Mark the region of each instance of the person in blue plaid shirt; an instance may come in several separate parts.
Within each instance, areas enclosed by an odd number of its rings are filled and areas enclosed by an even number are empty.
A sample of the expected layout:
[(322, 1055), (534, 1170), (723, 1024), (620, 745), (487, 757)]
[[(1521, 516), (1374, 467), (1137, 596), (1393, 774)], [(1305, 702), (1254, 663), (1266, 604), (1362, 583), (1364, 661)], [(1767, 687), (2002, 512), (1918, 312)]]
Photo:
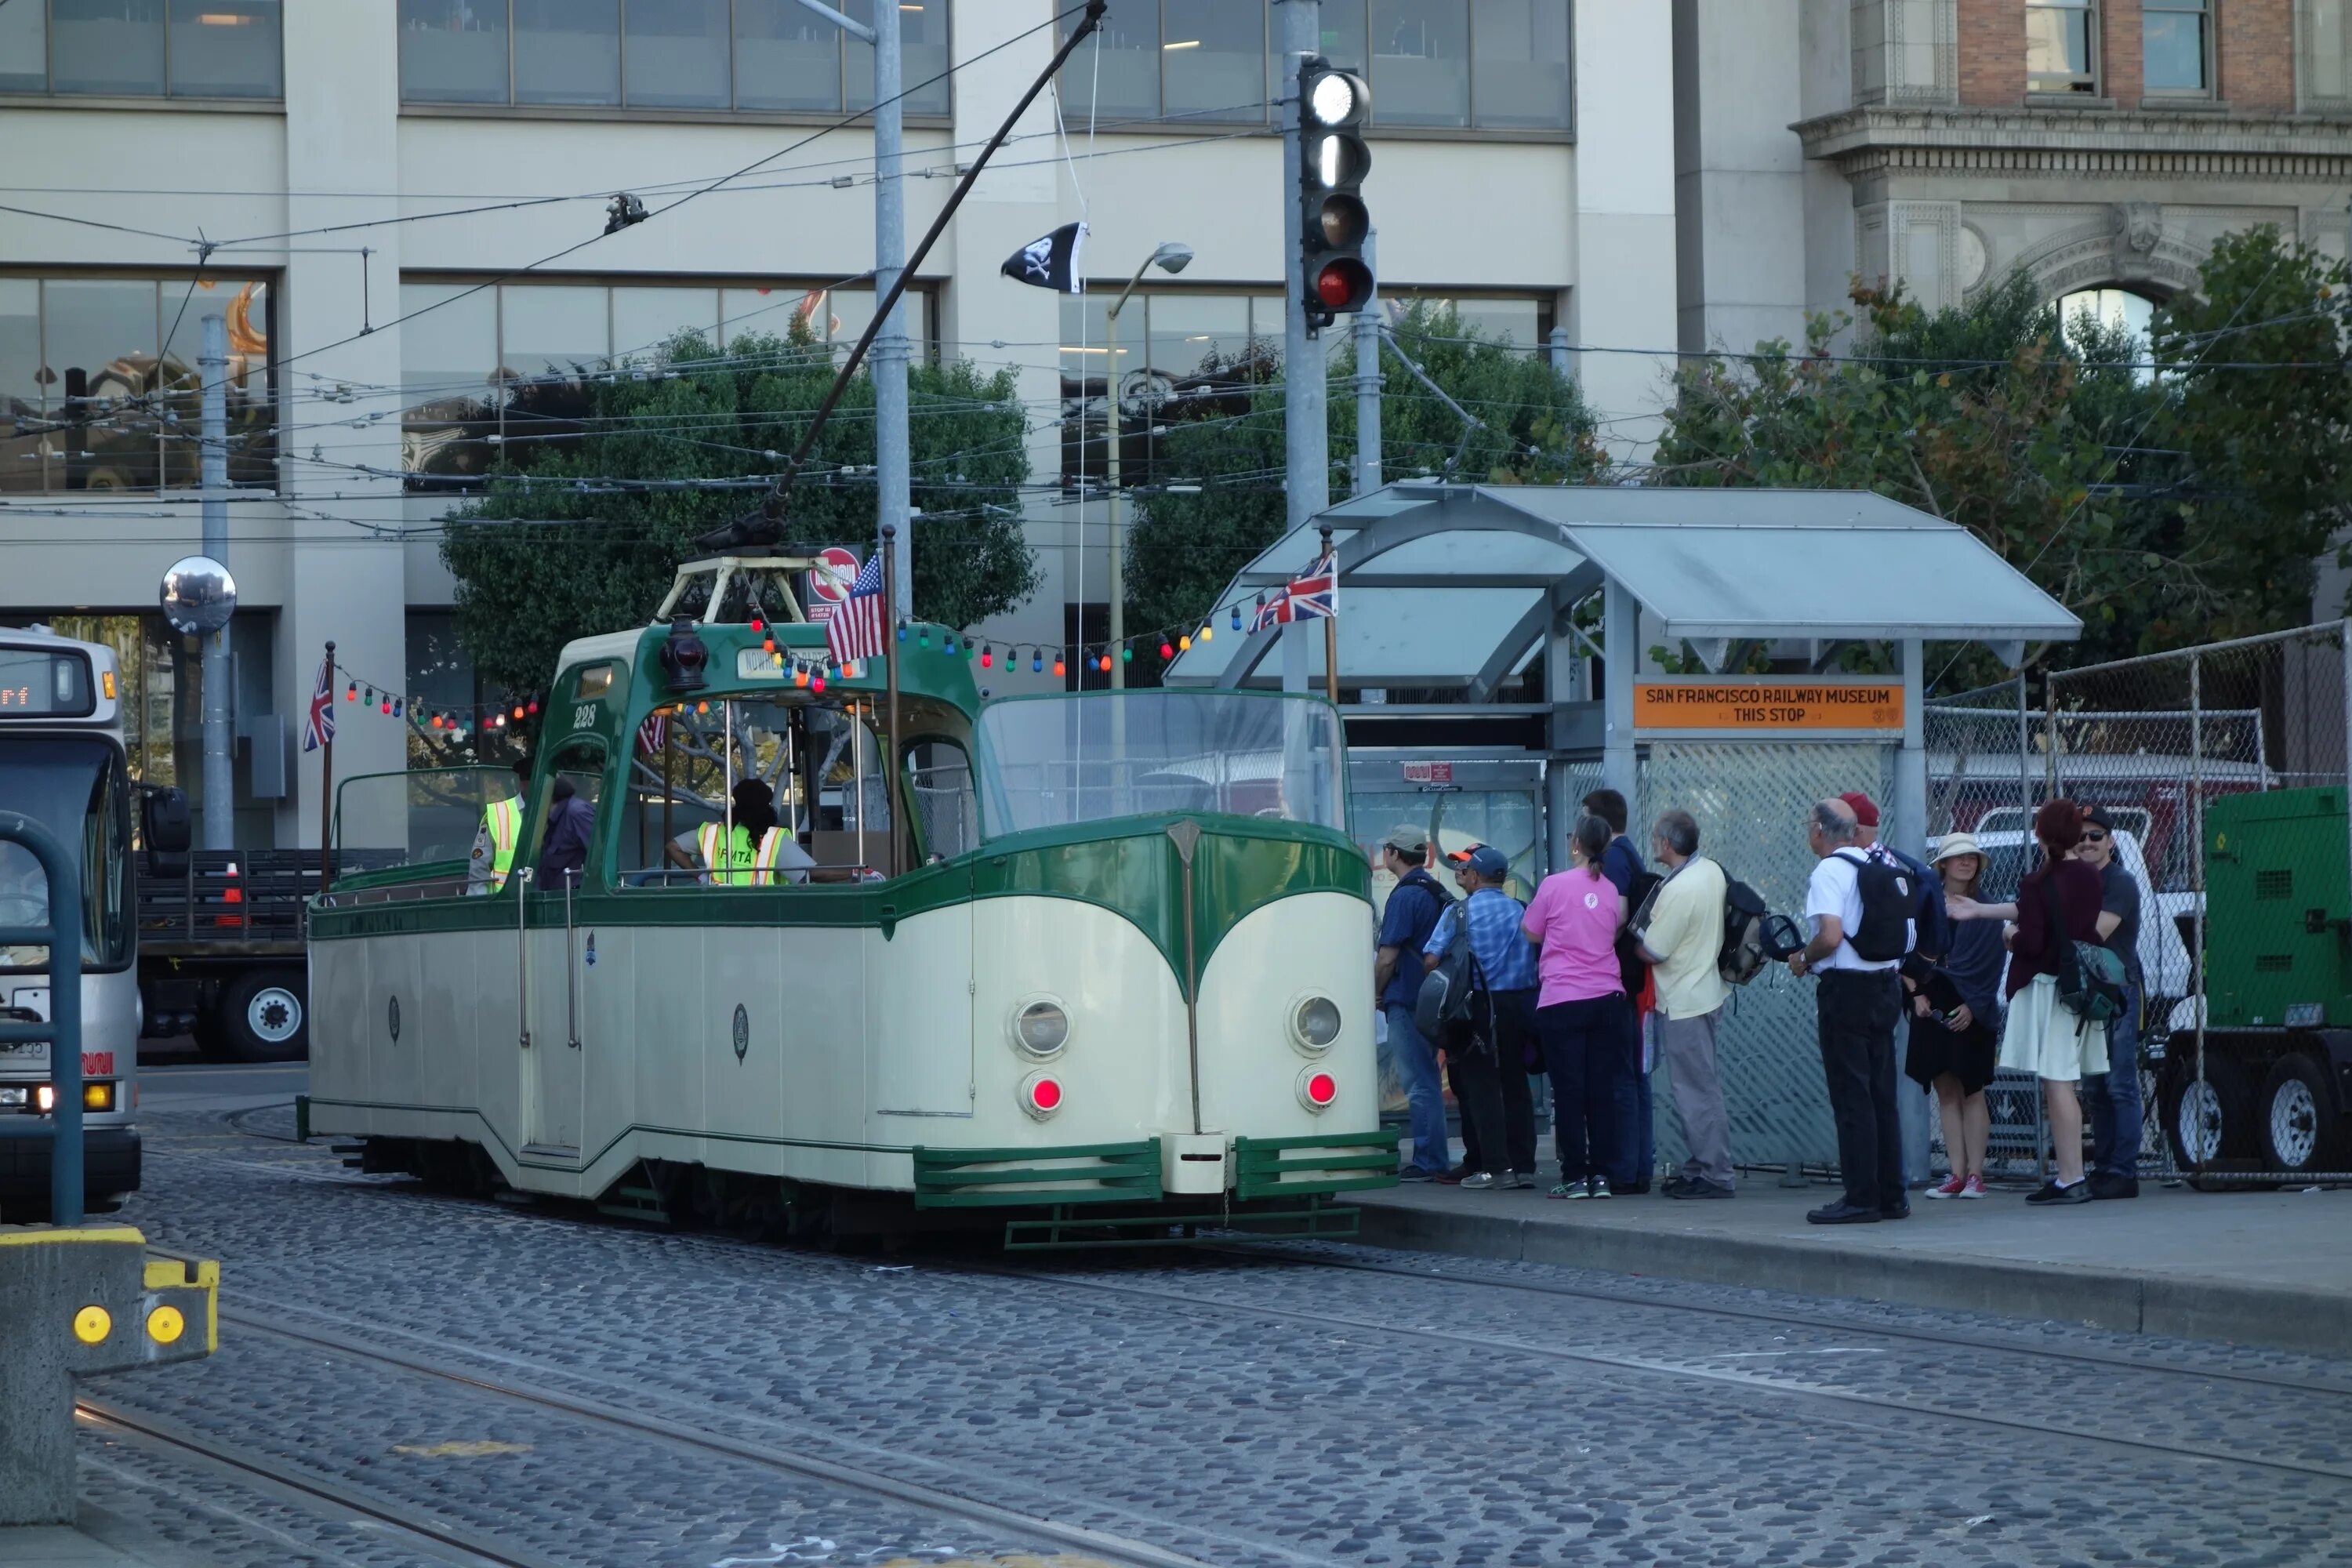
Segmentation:
[(1493, 847), (1479, 845), (1448, 857), (1465, 898), (1444, 911), (1423, 949), (1424, 969), (1435, 967), (1452, 940), (1457, 921), (1468, 921), (1469, 945), (1486, 983), (1491, 1006), (1492, 1049), (1468, 1039), (1447, 1043), (1448, 1062), (1464, 1114), (1465, 1189), (1531, 1188), (1536, 1162), (1533, 1104), (1525, 1056), (1533, 1034), (1538, 984), (1536, 949), (1521, 934), (1526, 906), (1503, 889), (1508, 874), (1507, 858)]

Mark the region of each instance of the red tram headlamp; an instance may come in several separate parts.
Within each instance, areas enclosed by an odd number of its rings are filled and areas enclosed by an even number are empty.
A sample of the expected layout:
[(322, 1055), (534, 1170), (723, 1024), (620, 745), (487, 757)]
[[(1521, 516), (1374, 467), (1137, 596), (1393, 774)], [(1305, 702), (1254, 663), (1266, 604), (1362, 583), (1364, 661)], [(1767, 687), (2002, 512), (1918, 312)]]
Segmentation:
[(1295, 1084), (1298, 1102), (1308, 1110), (1318, 1113), (1329, 1109), (1339, 1099), (1339, 1085), (1335, 1075), (1326, 1068), (1311, 1066), (1301, 1070)]
[(1320, 1054), (1335, 1042), (1341, 1029), (1342, 1018), (1338, 1004), (1327, 996), (1309, 994), (1294, 999), (1288, 1016), (1288, 1031), (1294, 1045), (1310, 1054)]
[(709, 651), (687, 617), (681, 616), (674, 619), (668, 637), (661, 647), (659, 657), (671, 690), (684, 692), (703, 689), (707, 684), (705, 672), (709, 660)]
[(1023, 1110), (1034, 1120), (1043, 1121), (1055, 1114), (1065, 1102), (1064, 1086), (1056, 1075), (1041, 1069), (1029, 1074), (1022, 1079), (1016, 1091), (1016, 1098)]
[(1016, 1049), (1033, 1058), (1046, 1058), (1057, 1055), (1066, 1046), (1069, 1034), (1069, 1020), (1066, 1009), (1051, 997), (1035, 997), (1018, 1005), (1010, 1021), (1010, 1037)]

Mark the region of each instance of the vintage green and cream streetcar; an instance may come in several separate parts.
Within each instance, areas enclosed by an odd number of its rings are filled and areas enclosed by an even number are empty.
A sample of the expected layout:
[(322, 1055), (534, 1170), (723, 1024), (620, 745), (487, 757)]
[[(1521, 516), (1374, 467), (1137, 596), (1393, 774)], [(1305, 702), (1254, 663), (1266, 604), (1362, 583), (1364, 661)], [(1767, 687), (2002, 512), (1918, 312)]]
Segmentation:
[[(818, 1235), (984, 1226), (1013, 1247), (1156, 1238), (1209, 1229), (1345, 1235), (1355, 1219), (1332, 1195), (1394, 1181), (1395, 1142), (1377, 1119), (1368, 864), (1347, 833), (1341, 722), (1319, 697), (1144, 690), (980, 700), (972, 650), (940, 626), (898, 630), (889, 657), (836, 669), (785, 584), (807, 561), (774, 555), (684, 571), (663, 618), (640, 630), (573, 641), (562, 655), (528, 784), (505, 769), (454, 769), (352, 779), (337, 792), (334, 883), (310, 913), (311, 1131), (356, 1143), (363, 1168), (585, 1200), (653, 1218)], [(520, 822), (507, 835), (481, 830), (487, 813)]]

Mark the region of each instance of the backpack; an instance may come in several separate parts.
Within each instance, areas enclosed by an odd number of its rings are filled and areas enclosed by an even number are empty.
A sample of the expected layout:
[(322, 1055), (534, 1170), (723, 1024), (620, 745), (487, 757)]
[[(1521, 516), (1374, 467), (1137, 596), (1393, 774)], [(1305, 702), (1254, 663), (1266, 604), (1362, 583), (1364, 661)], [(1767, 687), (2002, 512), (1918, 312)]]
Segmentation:
[(1646, 928), (1649, 911), (1665, 878), (1645, 869), (1636, 869), (1626, 895), (1631, 917), (1620, 930), (1613, 944), (1620, 966), (1622, 983), (1629, 1001), (1639, 997), (1648, 981), (1650, 965), (1641, 957), (1639, 931)]
[(1890, 866), (1865, 855), (1851, 857), (1839, 850), (1839, 857), (1855, 866), (1861, 916), (1857, 929), (1844, 934), (1858, 957), (1870, 963), (1899, 961), (1913, 950), (1913, 927), (1918, 906), (1918, 892), (1913, 874), (1899, 865)]
[(1770, 960), (1766, 931), (1769, 909), (1760, 896), (1748, 884), (1727, 878), (1724, 914), (1724, 935), (1716, 963), (1719, 977), (1730, 984), (1744, 985), (1754, 980)]
[(1483, 970), (1470, 946), (1466, 908), (1454, 920), (1453, 931), (1436, 966), (1425, 974), (1415, 1004), (1415, 1026), (1424, 1039), (1442, 1047), (1452, 1026), (1475, 1023), (1480, 996), (1489, 989)]
[(2053, 937), (2059, 942), (2056, 981), (2059, 1005), (2078, 1016), (2078, 1034), (2094, 1023), (2105, 1024), (2123, 1015), (2126, 999), (2126, 971), (2121, 956), (2100, 943), (2069, 939), (2054, 874), (2044, 885)]

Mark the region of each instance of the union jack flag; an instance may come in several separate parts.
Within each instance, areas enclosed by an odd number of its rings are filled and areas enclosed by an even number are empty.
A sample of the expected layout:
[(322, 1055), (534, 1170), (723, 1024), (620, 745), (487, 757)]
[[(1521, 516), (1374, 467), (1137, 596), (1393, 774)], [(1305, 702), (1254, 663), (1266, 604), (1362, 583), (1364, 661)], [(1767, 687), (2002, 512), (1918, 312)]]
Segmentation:
[(886, 610), (881, 555), (878, 550), (866, 561), (851, 587), (850, 594), (826, 623), (827, 646), (835, 662), (845, 666), (855, 661), (879, 657), (884, 653)]
[(333, 689), (333, 668), (331, 658), (323, 658), (310, 700), (304, 734), (303, 750), (307, 752), (331, 742), (335, 731), (335, 721)]
[(1270, 599), (1258, 603), (1250, 628), (1254, 632), (1297, 621), (1321, 618), (1337, 618), (1338, 588), (1335, 552), (1328, 552)]
[(640, 725), (637, 733), (638, 751), (648, 756), (658, 755), (664, 751), (667, 738), (667, 717), (666, 712), (656, 711), (646, 718)]

